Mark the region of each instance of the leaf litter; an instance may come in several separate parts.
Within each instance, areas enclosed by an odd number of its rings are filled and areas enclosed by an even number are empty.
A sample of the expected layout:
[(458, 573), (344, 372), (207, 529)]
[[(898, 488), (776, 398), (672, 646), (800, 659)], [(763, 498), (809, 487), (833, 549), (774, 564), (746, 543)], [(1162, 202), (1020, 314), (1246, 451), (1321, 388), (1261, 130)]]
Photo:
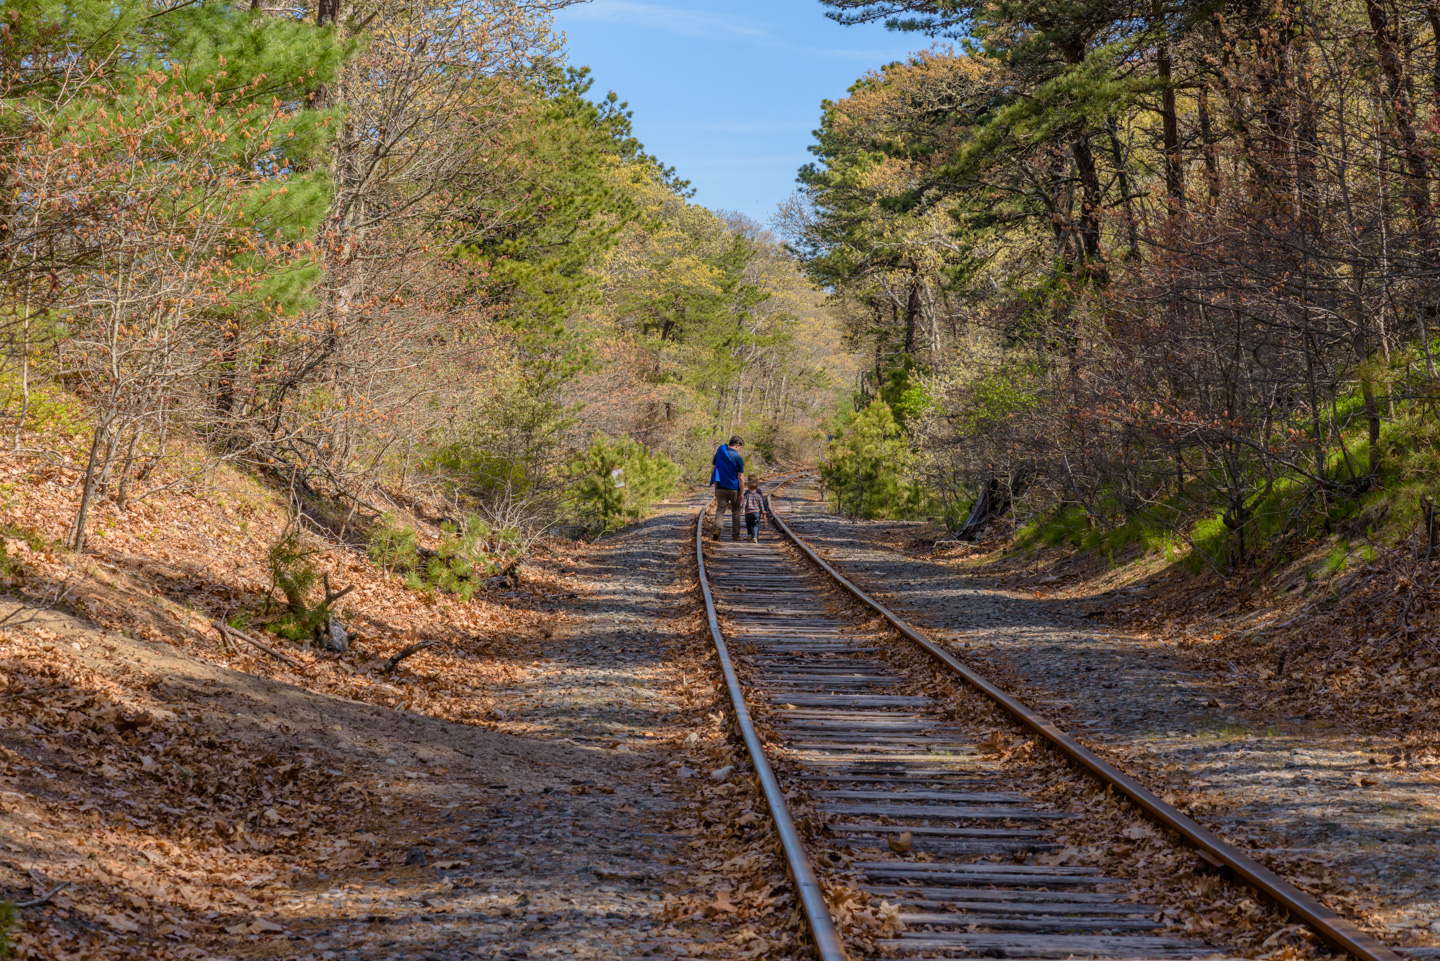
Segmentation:
[[(74, 503), (73, 469), (9, 458), (0, 467), (15, 493), (0, 506), (8, 554), (0, 635), (0, 898), (26, 902), (69, 882), (46, 902), (22, 910), (17, 958), (310, 958), (633, 957), (789, 958), (801, 953), (800, 930), (782, 866), (763, 841), (768, 823), (724, 730), (702, 652), (688, 649), (696, 598), (676, 566), (686, 555), (688, 515), (666, 514), (598, 545), (543, 543), (519, 590), (483, 592), (469, 602), (410, 592), (351, 545), (312, 534), (317, 566), (337, 585), (355, 585), (340, 612), (357, 642), (342, 656), (267, 638), (299, 667), (221, 638), (213, 619), (241, 623), (264, 612), (269, 588), (263, 557), (284, 521), (269, 491), (222, 466), (210, 487), (183, 486), (122, 512), (98, 505), (90, 554), (79, 558), (55, 547)], [(446, 640), (383, 674), (383, 658), (420, 638)], [(683, 758), (702, 777), (672, 778), (670, 762)]]
[[(917, 555), (923, 525), (851, 521), (806, 504), (794, 526), (848, 575), (991, 678), (1207, 826), (1384, 941), (1428, 958), (1440, 941), (1440, 892), (1430, 869), (1440, 810), (1432, 801), (1426, 756), (1388, 750), (1395, 741), (1374, 728), (1362, 733), (1286, 721), (1225, 691), (1237, 672), (1160, 641), (1096, 627), (1090, 604), (1057, 598), (1043, 563), (1022, 578), (1004, 569), (1004, 559), (942, 561)], [(1159, 919), (1184, 932), (1218, 937), (1246, 956), (1300, 957), (1327, 952), (1307, 930), (1289, 925), (1247, 891), (1218, 878), (1188, 848), (1071, 769), (1069, 764), (989, 708), (977, 722), (977, 742), (1003, 749), (1005, 762), (1034, 783), (1027, 790), (1088, 817), (1064, 824), (1071, 835), (1058, 855), (1134, 878), (1143, 897), (1176, 906)], [(936, 672), (919, 652), (902, 655), (943, 686), (958, 705), (975, 701), (972, 694)], [(987, 733), (1008, 728), (1010, 740)]]

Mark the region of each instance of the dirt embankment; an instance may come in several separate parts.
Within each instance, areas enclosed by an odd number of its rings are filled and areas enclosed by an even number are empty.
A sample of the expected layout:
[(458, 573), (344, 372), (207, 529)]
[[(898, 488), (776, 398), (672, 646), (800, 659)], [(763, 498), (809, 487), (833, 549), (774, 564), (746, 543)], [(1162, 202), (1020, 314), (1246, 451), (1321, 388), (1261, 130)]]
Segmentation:
[[(599, 544), (542, 543), (518, 588), (495, 584), (469, 601), (410, 589), (371, 562), (352, 535), (308, 534), (309, 560), (346, 594), (339, 615), (354, 635), (349, 652), (330, 654), (265, 633), (261, 622), (279, 612), (266, 555), (286, 524), (280, 498), (252, 479), (223, 469), (204, 486), (182, 486), (122, 511), (100, 504), (84, 557), (59, 548), (76, 499), (75, 471), (12, 458), (1, 462), (4, 600), (0, 600), (0, 900), (21, 904), (14, 948), (17, 958), (317, 958), (321, 959), (620, 958), (659, 954), (720, 958), (787, 957), (800, 945), (793, 898), (744, 763), (730, 741), (687, 560), (689, 509), (674, 508)], [(215, 630), (217, 619), (237, 623), (281, 658)], [(384, 658), (419, 640), (440, 640), (386, 673)], [(423, 543), (437, 534), (414, 517)]]

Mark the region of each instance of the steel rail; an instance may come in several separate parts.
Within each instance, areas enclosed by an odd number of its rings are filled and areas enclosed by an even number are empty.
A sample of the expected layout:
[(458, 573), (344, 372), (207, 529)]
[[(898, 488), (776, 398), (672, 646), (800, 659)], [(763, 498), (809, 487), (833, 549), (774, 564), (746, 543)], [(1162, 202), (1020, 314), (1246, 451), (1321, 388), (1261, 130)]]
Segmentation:
[(698, 568), (698, 576), (708, 623), (735, 714), (736, 725), (744, 740), (777, 832), (811, 932), (820, 961), (849, 961), (821, 887), (806, 854), (802, 838), (789, 812), (783, 791), (765, 755), (762, 742), (751, 719), (740, 683), (718, 622), (714, 598), (709, 585), (704, 553), (704, 524), (709, 505), (705, 504), (698, 512), (695, 528), (695, 551)]
[[(1108, 763), (1063, 730), (996, 685), (985, 679), (844, 577), (803, 540), (773, 511), (773, 522), (805, 555), (855, 598), (885, 618), (892, 627), (1010, 713), (1026, 727), (1045, 738), (1075, 762), (1129, 798), (1153, 820), (1173, 830), (1203, 854), (1229, 868), (1233, 874), (1320, 933), (1331, 944), (1364, 961), (1404, 961), (1398, 954), (1237, 848), (1224, 841), (1133, 778)], [(772, 492), (793, 481), (803, 475), (797, 474), (778, 483)]]

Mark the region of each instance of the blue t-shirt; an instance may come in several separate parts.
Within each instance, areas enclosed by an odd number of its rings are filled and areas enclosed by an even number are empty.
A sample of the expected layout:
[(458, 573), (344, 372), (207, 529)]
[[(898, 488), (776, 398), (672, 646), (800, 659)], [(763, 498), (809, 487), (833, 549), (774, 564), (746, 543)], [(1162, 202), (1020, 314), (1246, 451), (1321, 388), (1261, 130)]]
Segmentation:
[(742, 457), (726, 445), (721, 445), (717, 450), (713, 459), (714, 468), (710, 483), (726, 489), (739, 490), (739, 474), (744, 472), (744, 461)]

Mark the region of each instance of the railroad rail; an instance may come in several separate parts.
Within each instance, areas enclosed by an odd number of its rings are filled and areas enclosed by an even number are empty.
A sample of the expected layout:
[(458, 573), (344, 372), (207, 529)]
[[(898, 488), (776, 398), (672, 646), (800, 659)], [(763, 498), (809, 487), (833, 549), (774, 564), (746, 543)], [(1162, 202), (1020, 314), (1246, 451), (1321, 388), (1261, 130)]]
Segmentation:
[(786, 794), (751, 716), (758, 709), (775, 733), (770, 752), (784, 756), (790, 790), (803, 790), (826, 820), (827, 843), (850, 849), (869, 893), (899, 906), (905, 930), (880, 944), (891, 955), (932, 958), (959, 957), (1169, 959), (1216, 957), (1216, 947), (1166, 934), (1152, 919), (1161, 908), (1127, 901), (1127, 879), (1106, 877), (1093, 867), (1044, 863), (1065, 815), (1008, 788), (1001, 768), (946, 718), (942, 700), (914, 692), (913, 679), (879, 655), (894, 634), (866, 631), (829, 599), (837, 587), (884, 618), (894, 629), (1088, 771), (1131, 799), (1152, 819), (1182, 834), (1211, 864), (1220, 864), (1342, 949), (1365, 961), (1401, 961), (1395, 953), (1175, 809), (1016, 699), (981, 677), (837, 572), (775, 512), (775, 526), (814, 566), (798, 561), (773, 542), (706, 541), (706, 507), (695, 518), (695, 548), (707, 618), (741, 734), (756, 770), (821, 961), (844, 961), (847, 955), (786, 800)]

